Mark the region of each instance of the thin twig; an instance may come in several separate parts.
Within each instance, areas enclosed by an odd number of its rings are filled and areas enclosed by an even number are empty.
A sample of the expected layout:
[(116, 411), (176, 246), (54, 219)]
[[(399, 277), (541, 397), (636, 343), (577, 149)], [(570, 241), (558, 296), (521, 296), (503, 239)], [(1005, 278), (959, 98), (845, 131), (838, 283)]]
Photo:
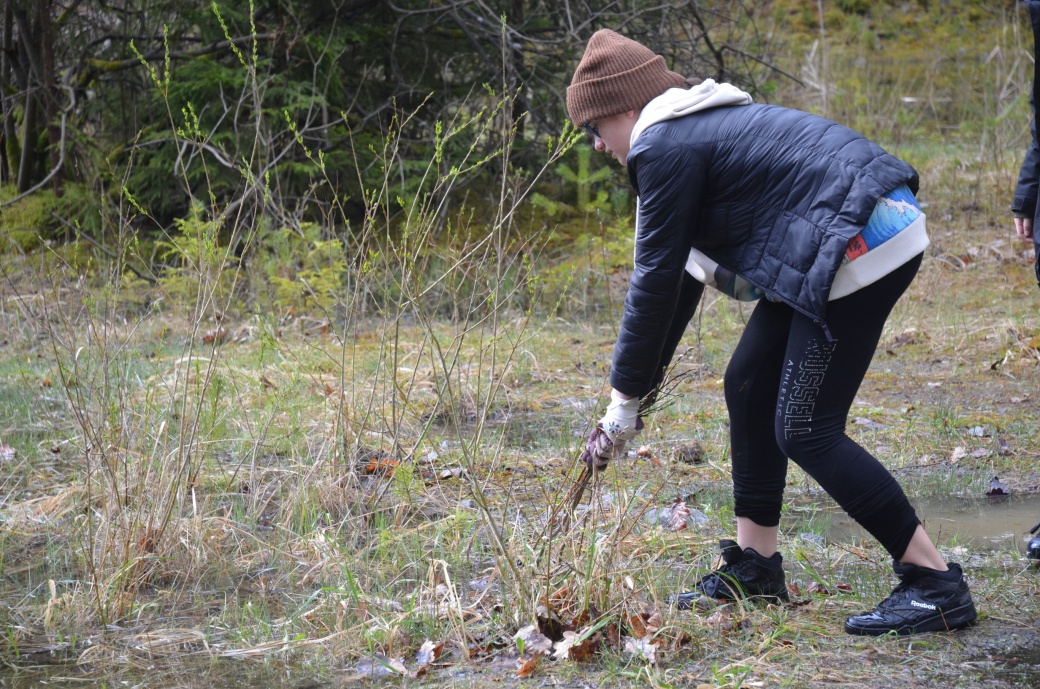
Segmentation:
[(585, 491), (593, 476), (593, 472), (588, 466), (584, 466), (576, 481), (569, 491), (566, 500), (572, 514), (575, 511), (583, 496)]
[[(50, 216), (82, 238), (115, 261), (120, 262), (120, 257), (82, 230), (71, 223), (67, 220), (59, 216), (54, 211), (50, 211)], [(150, 276), (143, 274), (126, 261), (121, 261), (122, 265), (133, 273), (139, 278), (151, 284), (156, 284), (157, 280)]]

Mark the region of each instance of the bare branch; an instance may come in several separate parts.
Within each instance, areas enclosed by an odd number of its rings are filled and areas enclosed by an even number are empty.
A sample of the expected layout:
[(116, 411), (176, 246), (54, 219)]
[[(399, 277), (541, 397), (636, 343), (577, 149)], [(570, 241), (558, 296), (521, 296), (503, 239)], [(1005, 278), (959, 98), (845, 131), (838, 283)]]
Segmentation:
[(121, 265), (128, 269), (139, 278), (153, 284), (157, 283), (156, 279), (148, 275), (143, 274), (127, 261), (121, 261), (119, 256), (78, 227), (74, 225), (66, 219), (59, 216), (52, 210), (50, 216), (64, 226), (69, 229), (77, 236), (85, 240), (99, 250), (115, 261), (120, 262)]
[[(168, 55), (170, 59), (192, 59), (216, 53), (229, 51), (234, 46), (250, 45), (255, 41), (273, 42), (283, 35), (281, 31), (269, 33), (237, 37), (231, 40), (222, 40), (191, 50), (170, 51)], [(141, 59), (149, 62), (161, 61), (166, 59), (168, 53), (163, 49), (157, 49), (142, 54), (141, 58), (137, 57), (114, 61), (91, 58), (86, 59), (85, 63), (95, 72), (109, 73), (132, 68), (141, 65)]]

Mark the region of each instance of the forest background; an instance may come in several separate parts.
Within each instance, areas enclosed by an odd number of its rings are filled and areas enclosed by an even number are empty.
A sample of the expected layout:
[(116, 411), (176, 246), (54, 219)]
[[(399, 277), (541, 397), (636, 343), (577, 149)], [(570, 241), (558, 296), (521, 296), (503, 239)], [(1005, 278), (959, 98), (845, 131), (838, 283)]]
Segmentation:
[[(65, 676), (162, 684), (199, 681), (199, 667), (230, 686), (295, 682), (302, 675), (331, 686), (364, 678), (473, 685), (518, 676), (543, 681), (705, 686), (779, 685), (1008, 682), (1009, 648), (1029, 656), (1030, 607), (1005, 604), (1037, 593), (1012, 538), (1003, 549), (970, 556), (987, 631), (904, 646), (832, 638), (844, 612), (873, 603), (892, 585), (884, 555), (870, 544), (827, 541), (833, 506), (794, 468), (784, 533), (798, 605), (693, 616), (667, 609), (663, 599), (710, 567), (714, 541), (732, 526), (725, 416), (718, 381), (748, 312), (722, 299), (705, 300), (640, 451), (574, 500), (577, 452), (604, 395), (611, 346), (631, 258), (633, 201), (624, 175), (565, 120), (564, 92), (587, 38), (609, 27), (651, 46), (678, 72), (735, 83), (761, 101), (810, 110), (857, 129), (919, 168), (933, 244), (915, 289), (886, 334), (884, 362), (872, 370), (851, 433), (879, 451), (915, 497), (980, 495), (998, 473), (1014, 495), (1037, 492), (1035, 403), (1040, 331), (1027, 247), (1013, 241), (1009, 207), (1019, 162), (1029, 140), (1032, 37), (1021, 2), (817, 0), (730, 1), (290, 0), (228, 4), (185, 1), (4, 0), (0, 28), (0, 502), (0, 613), (6, 632), (2, 657), (14, 686)], [(962, 558), (971, 547), (955, 536), (939, 545)]]

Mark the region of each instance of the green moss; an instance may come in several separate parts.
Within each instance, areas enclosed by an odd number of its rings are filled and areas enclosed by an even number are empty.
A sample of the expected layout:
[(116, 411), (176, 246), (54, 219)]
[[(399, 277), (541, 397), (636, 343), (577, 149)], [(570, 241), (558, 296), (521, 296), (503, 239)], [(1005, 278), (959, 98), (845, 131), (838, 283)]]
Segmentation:
[[(45, 240), (47, 230), (55, 224), (49, 215), (55, 206), (56, 198), (51, 190), (41, 190), (14, 203), (0, 208), (0, 226), (4, 227), (0, 235), (0, 254), (16, 250), (27, 252), (39, 247)], [(0, 192), (0, 199), (8, 199), (17, 195), (14, 186), (4, 186)]]

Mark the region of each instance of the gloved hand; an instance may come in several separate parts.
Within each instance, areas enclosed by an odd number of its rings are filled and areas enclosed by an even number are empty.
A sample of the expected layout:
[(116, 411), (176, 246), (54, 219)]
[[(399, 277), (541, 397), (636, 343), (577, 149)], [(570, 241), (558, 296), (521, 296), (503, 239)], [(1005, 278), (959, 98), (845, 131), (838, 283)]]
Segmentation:
[(643, 426), (638, 416), (639, 404), (639, 398), (625, 399), (616, 391), (612, 390), (611, 395), (611, 401), (604, 415), (597, 424), (606, 434), (615, 445), (634, 439)]
[(643, 421), (638, 417), (639, 399), (624, 399), (612, 390), (612, 400), (603, 418), (597, 423), (597, 427), (593, 429), (581, 458), (593, 471), (603, 471), (612, 457), (624, 455), (627, 441), (633, 439), (643, 427)]

